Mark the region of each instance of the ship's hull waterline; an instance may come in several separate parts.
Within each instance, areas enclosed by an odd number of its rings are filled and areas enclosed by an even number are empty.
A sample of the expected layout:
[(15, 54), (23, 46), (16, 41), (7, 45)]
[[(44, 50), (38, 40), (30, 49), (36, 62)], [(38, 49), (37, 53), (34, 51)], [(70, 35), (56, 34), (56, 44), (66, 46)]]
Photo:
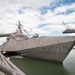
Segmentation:
[[(73, 47), (73, 41), (68, 42), (59, 44), (57, 44), (53, 45), (44, 47), (35, 48), (31, 49), (33, 50), (29, 49), (26, 51), (25, 50), (19, 51), (22, 55), (22, 56), (27, 57), (33, 58), (36, 59), (40, 59), (49, 61), (53, 62), (62, 63), (65, 58)], [(30, 52), (29, 53), (29, 51), (30, 51)]]
[(75, 43), (75, 36), (61, 36), (57, 37), (59, 36), (53, 36), (55, 37), (47, 36), (49, 37), (44, 37), (32, 38), (28, 40), (18, 41), (15, 40), (11, 38), (9, 41), (9, 43), (5, 44), (2, 50), (3, 51), (7, 51), (11, 52), (12, 51), (17, 52), (24, 56), (33, 58), (38, 59), (36, 58), (50, 61), (60, 62), (61, 64), (63, 61), (69, 53), (73, 47)]

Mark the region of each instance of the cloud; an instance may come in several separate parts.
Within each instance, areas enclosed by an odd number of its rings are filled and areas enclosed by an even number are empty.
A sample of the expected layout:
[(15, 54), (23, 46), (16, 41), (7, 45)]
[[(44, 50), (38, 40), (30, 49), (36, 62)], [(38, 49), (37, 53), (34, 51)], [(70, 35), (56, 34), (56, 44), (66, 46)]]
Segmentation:
[[(67, 4), (68, 5), (59, 4), (59, 6), (55, 4), (60, 1), (62, 0), (2, 0), (4, 1), (0, 0), (0, 33), (7, 33), (14, 32), (17, 28), (16, 24), (18, 24), (18, 21), (22, 21), (21, 22), (23, 26), (31, 35), (35, 33), (37, 33), (41, 35), (41, 36), (46, 35), (51, 35), (53, 33), (54, 35), (54, 32), (58, 31), (62, 31), (66, 28), (63, 25), (62, 20), (70, 26), (73, 26), (74, 28), (74, 24), (71, 24), (75, 22), (75, 16), (74, 18), (75, 12), (75, 3)], [(65, 13), (69, 11), (68, 10), (72, 10), (74, 11), (69, 13), (71, 14), (62, 14), (64, 11)], [(44, 12), (46, 10), (46, 13), (44, 14), (40, 12)], [(43, 7), (48, 7), (48, 9), (47, 9), (43, 8)], [(53, 6), (54, 7), (53, 11), (54, 10), (53, 12), (52, 10)], [(49, 24), (47, 25), (45, 27), (45, 24)], [(32, 32), (29, 30), (32, 29)], [(38, 26), (43, 25), (40, 27)], [(42, 10), (41, 10), (42, 8), (44, 9)]]
[(67, 12), (67, 10), (75, 10), (75, 3), (71, 3), (73, 4), (66, 5), (62, 5), (55, 9), (55, 14), (65, 12)]

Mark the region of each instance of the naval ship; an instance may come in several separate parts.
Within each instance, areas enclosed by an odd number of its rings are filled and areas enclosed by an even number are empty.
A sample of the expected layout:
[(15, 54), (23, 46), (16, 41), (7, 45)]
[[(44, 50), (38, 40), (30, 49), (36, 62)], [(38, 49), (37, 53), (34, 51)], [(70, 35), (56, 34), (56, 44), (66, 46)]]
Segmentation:
[(5, 37), (5, 36), (7, 37), (7, 41), (1, 45), (1, 51), (4, 52), (11, 54), (18, 54), (24, 57), (29, 57), (31, 58), (44, 60), (60, 63), (62, 63), (67, 56), (69, 54), (73, 47), (75, 43), (75, 36), (38, 36), (38, 34), (36, 34), (31, 38), (30, 38), (26, 35), (23, 34), (23, 30), (29, 35), (27, 31), (23, 28), (20, 22), (19, 23), (18, 27), (16, 31), (17, 32), (15, 32), (11, 34), (3, 35), (4, 34), (0, 35), (0, 37)]

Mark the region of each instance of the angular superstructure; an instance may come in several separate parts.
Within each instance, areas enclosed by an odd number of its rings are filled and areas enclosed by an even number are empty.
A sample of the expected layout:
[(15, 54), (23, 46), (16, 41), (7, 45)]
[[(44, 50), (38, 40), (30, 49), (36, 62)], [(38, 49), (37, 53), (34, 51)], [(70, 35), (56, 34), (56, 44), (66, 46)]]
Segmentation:
[(63, 61), (69, 53), (73, 47), (75, 43), (75, 36), (44, 36), (38, 37), (34, 38), (36, 37), (32, 38), (29, 38), (25, 35), (22, 34), (21, 27), (19, 23), (18, 31), (17, 32), (12, 34), (13, 35), (10, 35), (8, 39), (2, 46), (2, 51), (11, 52), (16, 52), (22, 55), (23, 56), (29, 57), (37, 59), (41, 59), (45, 60), (58, 62), (62, 63)]

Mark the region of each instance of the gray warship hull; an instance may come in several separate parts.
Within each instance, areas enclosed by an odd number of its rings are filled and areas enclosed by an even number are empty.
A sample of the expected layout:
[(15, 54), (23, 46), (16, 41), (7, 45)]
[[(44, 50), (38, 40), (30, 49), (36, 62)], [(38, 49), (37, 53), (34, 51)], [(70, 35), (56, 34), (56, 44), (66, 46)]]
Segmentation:
[(21, 38), (17, 37), (19, 38), (16, 37), (15, 39), (11, 38), (8, 42), (6, 42), (2, 48), (2, 51), (11, 52), (16, 52), (22, 55), (23, 56), (37, 59), (41, 59), (45, 60), (58, 62), (62, 63), (63, 61), (69, 53), (73, 47), (75, 43), (75, 36), (48, 36), (44, 37), (46, 36), (43, 37), (33, 38), (26, 40), (21, 41), (20, 39), (19, 41), (17, 40)]
[[(34, 59), (46, 60), (46, 61), (50, 61), (50, 62), (57, 62), (57, 63), (62, 63), (64, 59), (65, 59), (68, 54), (71, 50), (73, 48), (73, 43), (72, 43), (74, 41), (66, 42), (67, 43), (55, 44), (55, 45), (46, 46), (46, 47), (33, 48), (32, 51), (29, 50), (29, 51), (27, 51), (26, 52), (23, 50), (23, 51), (20, 51), (21, 54), (22, 54), (23, 57), (30, 57), (30, 58), (34, 58)], [(67, 46), (69, 46), (68, 48)], [(67, 48), (66, 47), (67, 47)], [(30, 51), (30, 52), (29, 52)]]

